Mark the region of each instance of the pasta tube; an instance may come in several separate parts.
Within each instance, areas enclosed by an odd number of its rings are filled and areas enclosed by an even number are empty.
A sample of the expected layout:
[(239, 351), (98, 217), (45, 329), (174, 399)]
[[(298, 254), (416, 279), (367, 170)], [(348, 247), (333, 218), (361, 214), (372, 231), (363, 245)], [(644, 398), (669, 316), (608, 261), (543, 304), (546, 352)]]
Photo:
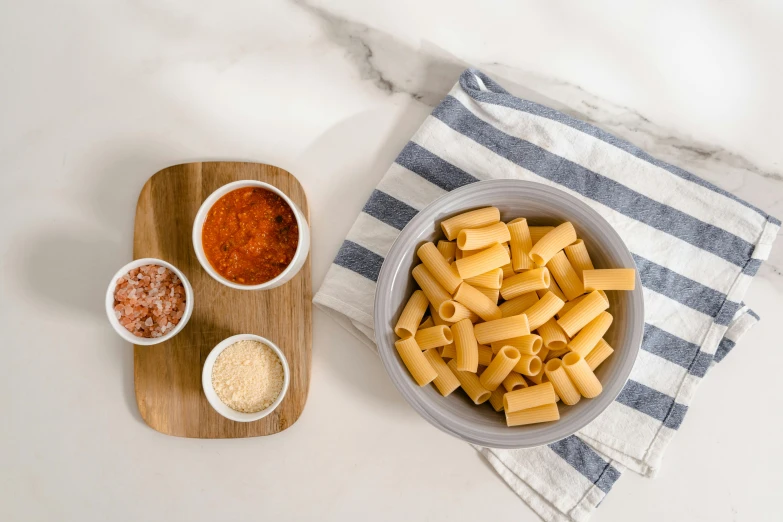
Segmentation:
[(499, 387), (516, 365), (520, 358), (520, 353), (513, 347), (507, 346), (500, 350), (500, 351), (481, 375), (480, 382), (484, 388), (493, 391)]
[(536, 291), (539, 298), (546, 294), (547, 291), (550, 291), (559, 298), (565, 302), (567, 299), (565, 295), (558, 285), (554, 278), (550, 277), (550, 286), (546, 289), (541, 289)]
[(520, 358), (512, 370), (516, 372), (528, 376), (533, 376), (539, 373), (543, 365), (542, 361), (537, 355), (520, 355)]
[(443, 257), (436, 247), (431, 241), (420, 246), (417, 252), (419, 258), (435, 279), (449, 294), (453, 293), (462, 281), (456, 271)]
[(556, 404), (547, 404), (538, 407), (512, 412), (506, 412), (506, 418), (507, 426), (511, 427), (560, 420), (559, 410)]
[(437, 309), (443, 301), (451, 299), (450, 295), (437, 281), (429, 271), (423, 264), (418, 264), (412, 271), (412, 275), (414, 279), (419, 285), (430, 303)]
[(492, 289), (480, 287), (473, 287), (478, 291), (483, 294), (492, 302), (496, 304), (498, 302), (500, 295), (499, 289)]
[(440, 350), (440, 354), (443, 359), (452, 359), (456, 358), (456, 348), (455, 343), (451, 343), (446, 345)]
[(585, 359), (590, 369), (593, 371), (605, 360), (613, 353), (613, 349), (604, 339), (600, 339), (596, 345), (588, 354)]
[(463, 280), (488, 272), (491, 270), (502, 267), (510, 263), (510, 257), (506, 248), (499, 244), (494, 245), (480, 252), (455, 261), (456, 268), (459, 275)]
[(474, 373), (466, 371), (462, 371), (457, 368), (457, 364), (455, 359), (451, 359), (447, 364), (459, 381), (462, 388), (465, 392), (473, 401), (477, 405), (486, 402), (492, 393), (481, 386), (478, 376)]
[(417, 329), (420, 330), (434, 326), (435, 326), (434, 322), (431, 316), (429, 316), (419, 325)]
[(529, 257), (529, 253), (533, 245), (532, 240), (526, 219), (520, 218), (509, 222), (507, 226), (510, 234), (510, 244), (513, 271), (517, 271), (535, 268), (535, 265)]
[(505, 300), (509, 300), (524, 294), (538, 290), (548, 288), (550, 284), (550, 274), (548, 268), (538, 268), (520, 273), (502, 281), (501, 294)]
[(535, 355), (539, 353), (542, 347), (542, 338), (538, 335), (531, 334), (499, 341), (491, 343), (493, 352), (496, 353), (504, 346), (511, 346), (515, 348), (523, 355)]
[(577, 332), (585, 326), (603, 311), (609, 307), (609, 303), (597, 291), (593, 291), (556, 321), (560, 325), (568, 336), (573, 338)]
[(441, 222), (441, 228), (449, 241), (455, 240), (462, 229), (469, 228), (478, 228), (487, 226), (496, 223), (500, 221), (500, 214), (498, 209), (494, 207), (486, 207), (454, 216)]
[(527, 316), (522, 315), (513, 316), (477, 324), (474, 329), (477, 341), (483, 344), (487, 344), (496, 341), (518, 337), (531, 334), (528, 324)]
[(478, 347), (478, 364), (485, 367), (489, 366), (491, 362), (494, 355), (493, 350), (489, 347), (485, 345), (479, 344)]
[(429, 303), (424, 293), (420, 290), (416, 290), (409, 298), (395, 326), (394, 330), (396, 335), (403, 339), (414, 335), (423, 317)]
[(457, 368), (464, 371), (476, 372), (478, 368), (478, 346), (474, 332), (474, 327), (468, 319), (462, 319), (454, 324), (451, 328), (454, 339), (456, 351), (456, 360)]
[(601, 312), (598, 316), (588, 323), (568, 344), (570, 351), (577, 353), (582, 357), (586, 357), (608, 330), (613, 321), (613, 316), (607, 312)]
[(551, 350), (560, 350), (564, 349), (569, 341), (568, 337), (553, 317), (548, 320), (537, 328), (537, 331), (540, 336), (545, 347)]
[(562, 291), (569, 301), (585, 293), (583, 283), (569, 262), (565, 254), (561, 251), (555, 254), (547, 263), (546, 266)]
[(504, 408), (507, 412), (511, 412), (529, 409), (548, 404), (553, 404), (556, 402), (555, 397), (555, 391), (551, 383), (546, 383), (538, 385), (532, 386), (506, 393), (504, 397)]
[(475, 287), (480, 287), (492, 289), (500, 289), (502, 285), (504, 277), (502, 268), (497, 268), (480, 275), (466, 279), (465, 281)]
[(437, 352), (437, 350), (428, 350), (424, 352), (424, 356), (436, 372), (437, 375), (432, 382), (440, 393), (444, 397), (449, 395), (460, 386), (460, 382), (449, 368), (445, 362)]
[(550, 291), (545, 294), (540, 300), (526, 310), (525, 313), (528, 317), (528, 319), (531, 330), (535, 330), (553, 317), (562, 307), (564, 303)]
[(635, 269), (628, 269), (622, 268), (620, 269), (608, 269), (586, 270), (582, 273), (584, 280), (584, 286), (587, 291), (598, 290), (622, 290), (629, 291), (635, 289), (636, 277), (636, 273)]
[(437, 248), (448, 264), (456, 260), (456, 254), (457, 248), (456, 243), (452, 241), (448, 241), (440, 240), (437, 244)]
[(545, 364), (545, 374), (554, 387), (555, 393), (560, 397), (564, 404), (569, 405), (573, 405), (577, 403), (581, 400), (581, 395), (570, 379), (563, 367), (561, 359), (553, 359)]
[(586, 270), (593, 270), (594, 268), (588, 252), (582, 239), (579, 239), (569, 246), (565, 247), (564, 251), (571, 265), (581, 280), (583, 271)]
[(422, 350), (428, 350), (432, 348), (440, 347), (449, 344), (454, 340), (451, 330), (446, 325), (439, 325), (417, 331), (414, 337), (417, 343)]
[(499, 306), (503, 317), (507, 317), (520, 314), (524, 312), (539, 300), (539, 299), (535, 292), (529, 292), (512, 299), (508, 300), (501, 304)]
[(555, 228), (554, 226), (530, 226), (528, 227), (531, 237), (531, 241), (534, 246), (538, 241)]
[(521, 374), (512, 371), (503, 381), (502, 384), (505, 392), (510, 392), (515, 391), (519, 389), (527, 388), (528, 386), (527, 382)]
[(573, 226), (570, 222), (564, 222), (556, 227), (533, 245), (528, 257), (540, 267), (544, 266), (556, 253), (577, 240), (576, 232)]
[(476, 250), (486, 248), (496, 243), (504, 243), (510, 241), (510, 233), (506, 223), (500, 222), (488, 226), (479, 228), (462, 229), (457, 236), (457, 247), (463, 250)]
[(463, 282), (458, 288), (454, 295), (454, 300), (460, 303), (486, 321), (490, 321), (502, 318), (502, 313), (499, 307), (486, 296), (467, 283)]
[(505, 388), (499, 387), (491, 393), (489, 400), (490, 404), (497, 413), (503, 410), (503, 397), (505, 394)]
[(437, 377), (437, 373), (425, 357), (414, 338), (410, 337), (406, 339), (396, 341), (395, 346), (400, 357), (415, 381), (419, 386), (423, 386), (431, 382)]
[(581, 395), (587, 398), (593, 398), (599, 395), (602, 391), (602, 385), (588, 365), (585, 361), (583, 357), (576, 353), (572, 352), (563, 357), (562, 362), (564, 368), (569, 377)]
[(438, 310), (438, 315), (445, 321), (453, 323), (465, 319), (470, 319), (472, 312), (465, 306), (453, 300), (447, 300), (442, 302)]

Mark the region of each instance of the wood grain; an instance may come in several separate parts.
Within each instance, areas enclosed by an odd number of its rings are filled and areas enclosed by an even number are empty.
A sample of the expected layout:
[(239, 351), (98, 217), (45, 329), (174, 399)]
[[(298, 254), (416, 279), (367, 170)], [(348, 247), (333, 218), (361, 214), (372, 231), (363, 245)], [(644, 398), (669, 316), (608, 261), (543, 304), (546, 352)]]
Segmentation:
[[(295, 202), (309, 219), (309, 210), (303, 189), (294, 176), (278, 167), (252, 163), (211, 162), (176, 165), (160, 171), (150, 178), (141, 191), (136, 210), (134, 238), (134, 259), (153, 257), (171, 262), (185, 273), (194, 288), (194, 312), (187, 326), (171, 340), (154, 346), (134, 346), (134, 378), (137, 402), (141, 415), (149, 426), (168, 435), (199, 438), (231, 438), (269, 435), (285, 430), (299, 418), (307, 399), (311, 364), (312, 324), (312, 299), (310, 257), (294, 279), (280, 287), (264, 291), (245, 291), (228, 288), (211, 278), (201, 267), (194, 253), (191, 237), (195, 214), (206, 197), (222, 185), (236, 180), (249, 179), (264, 181), (278, 187)], [(239, 423), (224, 418), (211, 408), (202, 390), (201, 375), (204, 361), (212, 348), (225, 338), (240, 333), (250, 333), (263, 336), (276, 343), (287, 357), (291, 372), (290, 386), (285, 398), (273, 413), (261, 420), (249, 423)]]

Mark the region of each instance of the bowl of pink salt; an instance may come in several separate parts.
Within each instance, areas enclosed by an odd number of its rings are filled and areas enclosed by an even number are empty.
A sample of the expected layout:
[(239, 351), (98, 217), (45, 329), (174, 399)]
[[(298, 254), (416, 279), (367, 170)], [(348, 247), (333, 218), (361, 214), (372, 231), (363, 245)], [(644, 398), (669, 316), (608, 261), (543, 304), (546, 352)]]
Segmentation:
[(184, 274), (172, 264), (156, 258), (145, 258), (131, 262), (120, 269), (111, 280), (106, 295), (106, 309), (109, 320), (117, 333), (126, 340), (136, 345), (154, 345), (170, 339), (183, 329), (193, 312), (193, 289)]

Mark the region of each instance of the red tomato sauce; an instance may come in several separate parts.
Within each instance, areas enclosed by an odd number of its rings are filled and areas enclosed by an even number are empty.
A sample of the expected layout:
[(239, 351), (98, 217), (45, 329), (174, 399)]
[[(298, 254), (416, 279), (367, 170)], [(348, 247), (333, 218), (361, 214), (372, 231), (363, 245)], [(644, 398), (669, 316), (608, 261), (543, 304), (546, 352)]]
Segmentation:
[(218, 273), (229, 280), (240, 284), (253, 285), (264, 283), (278, 276), (291, 262), (297, 249), (299, 232), (294, 212), (279, 195), (259, 187), (246, 187), (229, 192), (218, 200), (209, 211), (203, 226), (202, 237), (203, 247), (208, 261)]

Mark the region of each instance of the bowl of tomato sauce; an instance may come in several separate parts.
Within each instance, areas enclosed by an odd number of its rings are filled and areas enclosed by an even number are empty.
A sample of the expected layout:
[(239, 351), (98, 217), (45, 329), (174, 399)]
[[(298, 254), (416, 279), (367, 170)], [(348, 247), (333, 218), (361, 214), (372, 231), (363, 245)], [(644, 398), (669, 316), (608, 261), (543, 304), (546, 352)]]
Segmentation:
[(305, 215), (287, 195), (273, 185), (255, 180), (242, 180), (226, 184), (215, 191), (206, 198), (196, 215), (193, 228), (193, 243), (197, 258), (206, 272), (217, 281), (232, 288), (243, 290), (263, 290), (280, 286), (294, 277), (304, 265), (310, 246), (310, 231)]

